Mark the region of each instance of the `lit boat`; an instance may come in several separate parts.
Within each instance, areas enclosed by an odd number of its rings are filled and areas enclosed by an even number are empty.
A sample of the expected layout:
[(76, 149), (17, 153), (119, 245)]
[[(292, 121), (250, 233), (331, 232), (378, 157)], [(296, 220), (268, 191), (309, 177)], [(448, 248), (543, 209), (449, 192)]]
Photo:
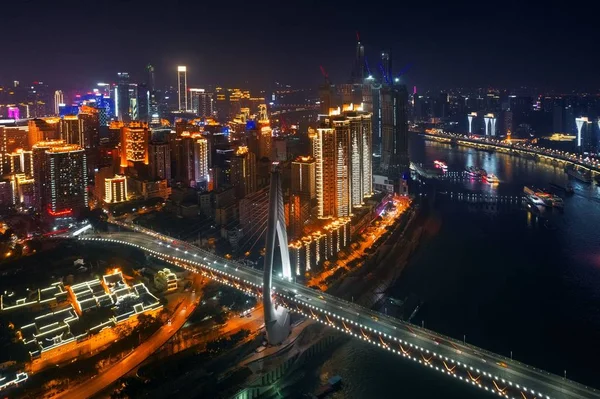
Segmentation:
[(476, 167), (477, 166), (469, 166), (465, 170), (468, 176), (469, 175), (471, 177), (484, 177), (488, 174), (487, 173), (484, 169)]
[(487, 182), (487, 183), (492, 184), (497, 184), (500, 182), (496, 175), (492, 174), (488, 174), (490, 175), (486, 175), (485, 178)]
[(534, 205), (541, 206), (545, 206), (546, 204), (543, 200), (538, 197), (534, 195), (528, 195), (527, 198), (528, 201)]
[(446, 163), (442, 161), (436, 160), (434, 162), (434, 166), (437, 168), (439, 168), (445, 171), (447, 171), (448, 167)]

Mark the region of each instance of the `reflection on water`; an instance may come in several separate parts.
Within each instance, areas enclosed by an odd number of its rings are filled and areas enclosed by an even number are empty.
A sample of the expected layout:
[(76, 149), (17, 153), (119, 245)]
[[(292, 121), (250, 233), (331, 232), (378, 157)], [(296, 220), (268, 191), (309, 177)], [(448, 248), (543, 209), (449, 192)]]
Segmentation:
[[(437, 183), (436, 206), (431, 217), (439, 228), (431, 231), (390, 294), (398, 299), (416, 295), (424, 302), (413, 322), (460, 339), (465, 335), (469, 342), (509, 356), (511, 350), (515, 358), (561, 375), (566, 368), (569, 378), (597, 386), (599, 347), (596, 343), (600, 331), (600, 194), (597, 186), (570, 180), (576, 194), (565, 198), (564, 212), (546, 210), (531, 212), (520, 206), (503, 208), (501, 204), (478, 208), (458, 199), (458, 193), (481, 193), (491, 196), (518, 197), (526, 184), (546, 188), (550, 181), (565, 185), (569, 179), (561, 167), (526, 159), (423, 140), (415, 136), (411, 138), (411, 159), (427, 165), (438, 159), (447, 162), (450, 172), (462, 172), (466, 166), (474, 165), (496, 175), (502, 183), (492, 186), (481, 181), (466, 179), (448, 179)], [(334, 398), (373, 398), (410, 397), (476, 397), (476, 391), (451, 382), (438, 375), (355, 341), (347, 341), (319, 368), (310, 370), (304, 389), (318, 385), (332, 375), (339, 374), (344, 378), (344, 385)]]

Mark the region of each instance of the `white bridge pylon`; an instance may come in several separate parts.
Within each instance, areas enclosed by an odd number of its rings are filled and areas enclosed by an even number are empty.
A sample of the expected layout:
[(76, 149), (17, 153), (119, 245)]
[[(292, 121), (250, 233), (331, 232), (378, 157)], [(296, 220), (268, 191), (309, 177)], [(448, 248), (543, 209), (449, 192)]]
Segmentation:
[(274, 256), (277, 242), (279, 244), (279, 248), (282, 267), (282, 277), (291, 281), (292, 277), (287, 236), (282, 192), (281, 185), (281, 176), (277, 164), (274, 163), (271, 175), (269, 199), (269, 204), (268, 221), (266, 235), (266, 252), (264, 260), (263, 281), (263, 300), (265, 327), (269, 344), (274, 345), (281, 343), (289, 334), (291, 330), (290, 323), (290, 316), (288, 310), (280, 306), (276, 309), (272, 300), (272, 276), (274, 264)]

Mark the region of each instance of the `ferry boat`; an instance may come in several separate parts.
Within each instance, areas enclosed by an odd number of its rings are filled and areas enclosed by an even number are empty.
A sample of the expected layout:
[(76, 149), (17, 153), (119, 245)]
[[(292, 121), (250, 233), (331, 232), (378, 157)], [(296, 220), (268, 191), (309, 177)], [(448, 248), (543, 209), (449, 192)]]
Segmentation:
[(448, 167), (446, 163), (442, 161), (436, 160), (434, 160), (434, 166), (441, 169), (445, 172), (447, 171)]
[(497, 178), (497, 176), (492, 173), (492, 174), (487, 175), (485, 176), (485, 180), (486, 180), (488, 184), (497, 184), (501, 181)]
[(526, 194), (528, 200), (536, 205), (544, 205), (549, 207), (564, 208), (564, 203), (561, 197), (555, 195), (549, 191), (544, 189), (539, 189), (532, 186), (524, 186), (523, 192)]
[(468, 176), (473, 177), (485, 177), (487, 174), (486, 170), (475, 166), (470, 166), (465, 169), (465, 170)]
[(541, 206), (545, 206), (546, 204), (542, 199), (534, 195), (530, 195), (526, 197), (528, 201), (529, 202), (534, 205)]
[(589, 173), (583, 172), (581, 170), (577, 169), (567, 169), (566, 172), (568, 175), (584, 183), (588, 184), (592, 182), (592, 179)]

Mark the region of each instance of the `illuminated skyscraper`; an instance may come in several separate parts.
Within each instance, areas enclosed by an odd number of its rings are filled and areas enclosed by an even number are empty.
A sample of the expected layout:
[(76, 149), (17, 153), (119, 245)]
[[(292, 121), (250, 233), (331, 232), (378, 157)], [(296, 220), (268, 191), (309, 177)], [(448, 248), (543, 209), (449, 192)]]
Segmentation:
[(231, 158), (230, 175), (230, 183), (236, 188), (236, 195), (239, 200), (250, 194), (256, 191), (256, 159), (255, 154), (249, 151), (248, 147), (240, 146)]
[(204, 182), (208, 181), (209, 177), (208, 156), (208, 140), (204, 138), (199, 138), (194, 140), (194, 173), (196, 182)]
[(363, 199), (372, 195), (372, 124), (372, 114), (359, 111), (344, 112), (344, 116), (350, 121), (350, 135), (351, 184), (352, 208), (357, 207), (362, 205)]
[(129, 80), (129, 74), (126, 72), (118, 72), (118, 82), (114, 89), (115, 114), (118, 118), (118, 120), (125, 122), (131, 122), (130, 103), (130, 95), (129, 91), (130, 87)]
[(178, 92), (178, 101), (179, 111), (184, 112), (188, 110), (188, 101), (187, 78), (187, 70), (186, 66), (177, 66)]
[(41, 142), (33, 146), (34, 171), (35, 186), (34, 187), (35, 205), (40, 212), (51, 217), (70, 217), (76, 215), (88, 206), (88, 200), (87, 187), (88, 183), (87, 172), (87, 161), (84, 149), (77, 145), (65, 144), (62, 140)]
[(315, 159), (316, 192), (317, 202), (317, 216), (320, 218), (326, 218), (335, 217), (336, 211), (335, 203), (336, 198), (335, 187), (335, 177), (336, 167), (335, 162), (336, 158), (335, 145), (335, 132), (333, 128), (325, 127), (309, 130), (309, 137), (312, 142), (312, 152)]
[(121, 127), (121, 167), (124, 168), (130, 166), (130, 163), (141, 163), (148, 164), (148, 153), (149, 133), (146, 124), (133, 122), (128, 126)]
[(62, 91), (60, 90), (56, 90), (54, 94), (54, 115), (58, 116), (59, 114), (59, 109), (62, 104), (64, 104), (64, 96)]
[(352, 208), (361, 206), (364, 198), (372, 194), (372, 127), (371, 122), (372, 114), (357, 109), (349, 108), (341, 113), (337, 111), (332, 112), (329, 117), (323, 119), (320, 128), (309, 131), (309, 136), (312, 140), (315, 163), (316, 191), (319, 218), (346, 217), (352, 215)]
[(81, 145), (83, 141), (83, 120), (79, 119), (77, 115), (66, 115), (59, 121), (60, 139), (64, 140), (68, 144), (72, 144)]

